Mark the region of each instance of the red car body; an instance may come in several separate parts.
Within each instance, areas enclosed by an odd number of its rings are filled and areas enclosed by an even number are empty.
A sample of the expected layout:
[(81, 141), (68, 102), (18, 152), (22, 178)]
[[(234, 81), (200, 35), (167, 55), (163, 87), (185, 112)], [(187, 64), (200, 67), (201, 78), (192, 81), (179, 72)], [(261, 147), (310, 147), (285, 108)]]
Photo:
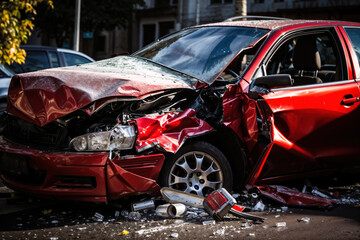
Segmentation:
[[(231, 167), (233, 185), (259, 185), (335, 172), (343, 168), (353, 168), (359, 166), (360, 148), (360, 110), (359, 103), (360, 91), (358, 81), (360, 74), (358, 59), (359, 41), (349, 37), (347, 29), (352, 29), (360, 35), (360, 23), (334, 21), (273, 20), (261, 21), (225, 22), (193, 27), (189, 29), (239, 27), (249, 29), (262, 29), (267, 30), (243, 50), (250, 51), (253, 58), (240, 75), (236, 82), (219, 83), (223, 89), (221, 96), (206, 94), (209, 102), (217, 100), (219, 104), (209, 107), (198, 102), (193, 103), (200, 91), (216, 91), (217, 81), (226, 69), (220, 68), (214, 81), (207, 83), (196, 78), (165, 72), (152, 74), (152, 68), (125, 58), (127, 65), (120, 72), (103, 69), (92, 71), (93, 64), (78, 67), (53, 69), (13, 76), (8, 95), (7, 118), (0, 144), (1, 156), (0, 160), (1, 178), (6, 185), (18, 191), (32, 195), (75, 200), (104, 202), (135, 194), (158, 194), (160, 174), (164, 174), (164, 163), (186, 146), (196, 141), (208, 142), (220, 150), (228, 160)], [(120, 151), (76, 151), (67, 148), (41, 147), (46, 141), (50, 142), (62, 134), (54, 125), (65, 126), (76, 118), (84, 120), (71, 129), (76, 129), (88, 123), (88, 118), (96, 117), (99, 112), (122, 100), (124, 106), (131, 102), (130, 108), (147, 112), (148, 106), (172, 103), (173, 99), (192, 102), (180, 110), (152, 113), (130, 118), (127, 123), (136, 127), (136, 139), (132, 148)], [(273, 73), (268, 67), (274, 65), (281, 47), (292, 41), (297, 43), (303, 35), (316, 36), (317, 44), (333, 49), (337, 55), (335, 65), (323, 66), (314, 72), (328, 74), (335, 79), (321, 84), (312, 84), (293, 86), (291, 81), (284, 85), (269, 87), (256, 83), (255, 78), (273, 75), (277, 77), (283, 64), (278, 63)], [(169, 97), (164, 97), (166, 92), (181, 91), (187, 96), (181, 99), (177, 93)], [(56, 129), (48, 135), (41, 135), (42, 142), (35, 146), (39, 135), (49, 129)], [(190, 84), (174, 80), (174, 78), (191, 78)], [(225, 67), (229, 67), (242, 52), (234, 55)], [(14, 121), (21, 121), (20, 125), (13, 125)]]

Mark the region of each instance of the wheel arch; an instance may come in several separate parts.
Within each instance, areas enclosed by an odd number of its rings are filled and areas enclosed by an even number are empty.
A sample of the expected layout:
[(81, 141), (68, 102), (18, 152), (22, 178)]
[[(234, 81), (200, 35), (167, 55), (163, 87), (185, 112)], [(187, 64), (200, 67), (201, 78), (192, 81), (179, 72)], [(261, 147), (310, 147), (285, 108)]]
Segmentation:
[(207, 142), (217, 147), (225, 156), (228, 160), (232, 170), (233, 176), (233, 186), (234, 190), (240, 190), (243, 186), (243, 182), (244, 184), (247, 162), (247, 156), (244, 145), (235, 133), (229, 128), (224, 126), (214, 131), (203, 135), (190, 138), (186, 140), (185, 144), (198, 141), (202, 141)]

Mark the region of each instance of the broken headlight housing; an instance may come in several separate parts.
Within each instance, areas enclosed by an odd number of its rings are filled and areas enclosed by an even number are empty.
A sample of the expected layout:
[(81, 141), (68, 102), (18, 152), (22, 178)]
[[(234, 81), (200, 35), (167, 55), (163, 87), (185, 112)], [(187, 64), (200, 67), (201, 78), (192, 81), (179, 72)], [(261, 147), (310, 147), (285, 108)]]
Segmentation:
[(77, 151), (100, 151), (121, 150), (125, 150), (130, 149), (133, 147), (136, 137), (135, 130), (134, 126), (129, 125), (115, 125), (110, 131), (96, 132), (90, 133), (73, 138), (70, 142), (70, 148), (71, 148)]

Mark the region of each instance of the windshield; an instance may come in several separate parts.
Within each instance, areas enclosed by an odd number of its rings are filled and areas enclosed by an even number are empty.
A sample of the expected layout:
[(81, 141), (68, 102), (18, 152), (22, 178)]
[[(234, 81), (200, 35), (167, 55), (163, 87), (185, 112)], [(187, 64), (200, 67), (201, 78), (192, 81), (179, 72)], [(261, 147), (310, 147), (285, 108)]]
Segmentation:
[(196, 28), (186, 29), (171, 35), (152, 44), (133, 54), (133, 56), (142, 57), (197, 78), (211, 84), (220, 73), (239, 52), (266, 34), (269, 30), (253, 28), (237, 27), (204, 27)]

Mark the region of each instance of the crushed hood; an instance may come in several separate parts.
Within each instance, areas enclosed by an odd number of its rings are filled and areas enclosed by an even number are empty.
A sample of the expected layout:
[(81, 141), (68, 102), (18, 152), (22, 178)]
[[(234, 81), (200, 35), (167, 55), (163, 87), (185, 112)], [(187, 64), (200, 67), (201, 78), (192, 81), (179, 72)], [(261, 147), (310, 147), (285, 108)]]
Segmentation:
[(14, 76), (9, 86), (7, 111), (15, 116), (42, 126), (58, 118), (68, 114), (89, 104), (90, 103), (103, 98), (120, 96), (125, 97), (138, 97), (151, 92), (170, 89), (193, 89), (197, 83), (197, 79), (188, 76), (140, 58), (123, 56), (101, 61), (73, 67), (51, 69), (35, 72), (22, 74)]

